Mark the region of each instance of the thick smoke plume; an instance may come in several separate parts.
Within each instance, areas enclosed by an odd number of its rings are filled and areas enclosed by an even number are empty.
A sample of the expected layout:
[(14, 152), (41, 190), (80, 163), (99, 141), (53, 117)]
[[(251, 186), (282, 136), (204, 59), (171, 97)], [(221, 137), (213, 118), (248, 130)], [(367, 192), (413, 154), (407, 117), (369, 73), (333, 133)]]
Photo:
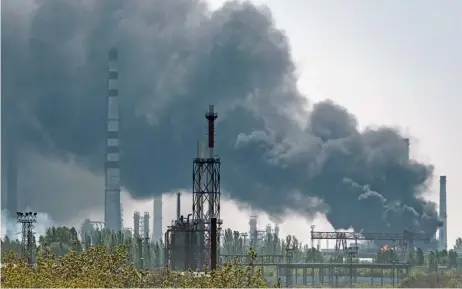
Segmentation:
[[(123, 186), (136, 198), (146, 198), (181, 187), (191, 187), (191, 169), (197, 139), (206, 137), (204, 113), (209, 104), (215, 104), (218, 114), (216, 151), (223, 161), (222, 186), (233, 197), (264, 210), (277, 217), (287, 208), (311, 217), (315, 212), (325, 212), (333, 226), (368, 231), (397, 231), (409, 229), (434, 233), (439, 222), (434, 204), (421, 200), (420, 196), (432, 175), (433, 166), (405, 159), (406, 149), (401, 135), (395, 130), (385, 127), (360, 131), (356, 119), (344, 108), (328, 101), (313, 104), (309, 112), (306, 99), (296, 88), (296, 70), (285, 33), (275, 28), (269, 9), (246, 3), (231, 2), (212, 12), (202, 1), (164, 0), (151, 1), (93, 0), (55, 1), (2, 0), (2, 107), (19, 133), (19, 146), (23, 152), (32, 153), (46, 159), (60, 159), (61, 164), (71, 163), (95, 175), (102, 174), (106, 131), (107, 52), (112, 45), (119, 48)], [(73, 217), (59, 212), (73, 208), (84, 209), (86, 202), (53, 204), (53, 196), (69, 196), (77, 189), (62, 187), (55, 191), (49, 189), (54, 187), (37, 180), (37, 175), (31, 174), (21, 179), (21, 183), (34, 183), (33, 189), (25, 190), (25, 194), (48, 197), (46, 209), (57, 221)], [(48, 171), (42, 168), (40, 176), (53, 173), (52, 180), (60, 177), (59, 170)], [(27, 168), (33, 166), (32, 159), (22, 157), (20, 167)], [(102, 198), (103, 190), (83, 193), (88, 197)], [(84, 189), (86, 177), (80, 182)]]

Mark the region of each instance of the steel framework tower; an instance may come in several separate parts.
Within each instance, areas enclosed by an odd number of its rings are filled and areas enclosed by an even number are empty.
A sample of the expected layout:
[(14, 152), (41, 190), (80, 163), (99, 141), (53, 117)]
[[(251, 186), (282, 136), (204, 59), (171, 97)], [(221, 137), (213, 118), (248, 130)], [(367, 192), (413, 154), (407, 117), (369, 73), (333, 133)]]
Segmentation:
[(118, 93), (118, 70), (117, 66), (118, 56), (118, 52), (116, 48), (112, 48), (109, 52), (109, 72), (108, 89), (107, 112), (107, 142), (106, 149), (105, 172), (105, 226), (110, 229), (117, 230), (121, 230), (122, 228), (120, 193), (120, 177), (119, 130), (119, 116)]
[[(204, 253), (203, 257), (208, 266), (211, 255), (211, 218), (217, 218), (217, 234), (219, 234), (222, 221), (220, 217), (220, 199), (221, 195), (220, 188), (220, 159), (214, 155), (214, 135), (215, 131), (214, 122), (217, 118), (218, 114), (214, 112), (214, 105), (209, 105), (209, 111), (204, 115), (208, 122), (208, 156), (203, 157), (199, 154), (193, 161), (193, 216), (194, 220), (203, 222), (204, 226)], [(218, 243), (220, 237), (216, 237)]]
[(22, 257), (26, 256), (29, 264), (32, 264), (33, 260), (33, 250), (34, 238), (32, 229), (37, 220), (37, 212), (27, 212), (23, 213), (21, 212), (17, 212), (17, 221), (22, 224)]

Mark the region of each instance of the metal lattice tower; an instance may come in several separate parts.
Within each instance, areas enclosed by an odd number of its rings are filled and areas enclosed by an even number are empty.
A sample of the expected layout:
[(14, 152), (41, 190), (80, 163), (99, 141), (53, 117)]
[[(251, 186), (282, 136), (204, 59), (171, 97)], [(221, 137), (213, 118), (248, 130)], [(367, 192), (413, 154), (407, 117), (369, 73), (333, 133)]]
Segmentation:
[(17, 212), (17, 221), (22, 224), (22, 256), (27, 258), (29, 264), (32, 264), (33, 246), (34, 242), (34, 238), (32, 229), (37, 220), (37, 212), (27, 212), (23, 213), (21, 212)]
[(107, 112), (107, 142), (106, 149), (105, 172), (105, 219), (104, 219), (106, 228), (117, 230), (121, 230), (122, 228), (121, 208), (120, 197), (120, 177), (119, 126), (118, 83), (118, 70), (117, 66), (118, 56), (118, 52), (116, 48), (112, 48), (109, 52), (109, 66)]
[[(193, 216), (194, 220), (203, 222), (204, 230), (204, 239), (203, 237), (204, 253), (203, 258), (207, 265), (209, 265), (211, 250), (210, 238), (211, 218), (217, 218), (218, 235), (222, 221), (220, 217), (220, 199), (221, 195), (220, 188), (220, 159), (214, 155), (214, 135), (215, 131), (214, 122), (217, 118), (218, 114), (214, 112), (214, 106), (210, 104), (209, 110), (205, 115), (208, 122), (208, 155), (204, 157), (200, 154), (193, 160)], [(218, 243), (220, 238), (218, 237)]]

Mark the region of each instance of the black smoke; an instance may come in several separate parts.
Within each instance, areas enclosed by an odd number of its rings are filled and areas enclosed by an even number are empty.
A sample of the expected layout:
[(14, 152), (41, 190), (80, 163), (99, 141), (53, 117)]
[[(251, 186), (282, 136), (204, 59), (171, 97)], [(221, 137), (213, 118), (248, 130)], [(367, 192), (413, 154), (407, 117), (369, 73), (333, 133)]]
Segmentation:
[[(399, 132), (387, 127), (359, 131), (356, 118), (345, 109), (329, 101), (317, 102), (307, 111), (308, 103), (295, 86), (297, 79), (288, 41), (284, 32), (275, 28), (269, 9), (248, 3), (229, 2), (216, 11), (210, 11), (203, 1), (169, 0), (145, 1), (129, 0), (54, 0), (30, 1), (2, 0), (2, 110), (15, 125), (19, 134), (18, 146), (23, 154), (34, 153), (46, 159), (59, 159), (64, 166), (71, 163), (95, 175), (102, 174), (106, 129), (107, 51), (115, 45), (119, 52), (123, 186), (136, 198), (142, 199), (180, 187), (191, 187), (191, 168), (198, 138), (206, 139), (204, 112), (213, 103), (219, 113), (216, 151), (222, 158), (222, 187), (234, 197), (278, 217), (287, 209), (310, 216), (317, 212), (326, 212), (329, 220), (336, 227), (353, 227), (358, 230), (372, 231), (409, 229), (434, 233), (438, 223), (435, 205), (420, 198), (433, 172), (433, 166), (404, 159), (406, 147)], [(33, 188), (22, 192), (30, 197), (39, 196), (50, 200), (45, 209), (56, 219), (70, 217), (57, 212), (73, 208), (84, 209), (88, 202), (53, 204), (53, 196), (69, 196), (77, 190), (58, 186), (60, 191), (53, 191), (53, 185), (35, 180), (53, 174), (49, 179), (59, 178), (59, 170), (43, 168), (40, 175), (30, 174), (20, 182), (34, 184)], [(33, 158), (22, 157), (20, 162), (23, 169), (36, 165)], [(103, 195), (99, 190), (88, 195)], [(86, 179), (82, 177), (82, 189)]]

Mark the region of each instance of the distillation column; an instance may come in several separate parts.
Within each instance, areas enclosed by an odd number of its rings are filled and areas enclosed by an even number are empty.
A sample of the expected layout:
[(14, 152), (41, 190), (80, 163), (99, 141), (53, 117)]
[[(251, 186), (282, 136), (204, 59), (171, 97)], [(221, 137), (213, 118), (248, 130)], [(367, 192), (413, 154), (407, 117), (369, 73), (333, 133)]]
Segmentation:
[(105, 215), (104, 219), (106, 228), (117, 230), (121, 230), (122, 228), (121, 208), (120, 197), (120, 178), (119, 129), (119, 116), (118, 93), (118, 70), (117, 65), (118, 57), (118, 53), (117, 49), (113, 48), (109, 51), (109, 75), (108, 88), (107, 111), (107, 141), (106, 150), (105, 173)]
[(133, 229), (133, 235), (135, 239), (136, 240), (140, 238), (140, 214), (139, 212), (135, 212), (134, 215), (133, 220), (134, 218)]

